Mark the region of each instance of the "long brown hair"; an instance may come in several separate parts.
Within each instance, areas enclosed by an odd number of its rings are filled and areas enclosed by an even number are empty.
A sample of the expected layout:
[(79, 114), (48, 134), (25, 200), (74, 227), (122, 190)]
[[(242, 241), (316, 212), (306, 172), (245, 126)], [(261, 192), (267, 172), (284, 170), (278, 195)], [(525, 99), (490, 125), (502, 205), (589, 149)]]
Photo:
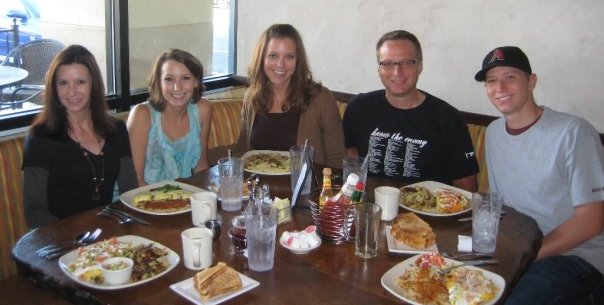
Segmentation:
[(116, 119), (111, 116), (108, 112), (108, 108), (105, 97), (105, 87), (99, 67), (92, 53), (86, 47), (79, 45), (71, 45), (55, 56), (49, 68), (45, 81), (45, 88), (42, 112), (36, 116), (30, 128), (34, 134), (51, 136), (56, 139), (66, 139), (72, 127), (67, 117), (67, 112), (59, 100), (56, 83), (56, 79), (58, 70), (62, 65), (80, 64), (84, 65), (88, 70), (91, 76), (91, 92), (90, 101), (91, 119), (96, 133), (101, 137), (106, 139), (116, 132)]
[(202, 82), (203, 78), (203, 66), (197, 58), (188, 52), (180, 49), (169, 49), (161, 54), (157, 59), (153, 66), (151, 73), (148, 80), (149, 103), (158, 111), (163, 111), (167, 102), (163, 95), (161, 87), (161, 70), (164, 63), (170, 59), (183, 64), (197, 80), (199, 84), (193, 91), (191, 103), (196, 104), (201, 98), (205, 88)]
[(248, 69), (248, 76), (250, 83), (250, 99), (254, 108), (257, 113), (265, 114), (270, 110), (273, 96), (270, 87), (270, 82), (268, 77), (264, 71), (264, 61), (267, 46), (272, 39), (281, 38), (288, 38), (292, 40), (296, 46), (296, 67), (291, 79), (288, 90), (288, 98), (292, 107), (304, 111), (308, 106), (312, 97), (316, 95), (321, 87), (321, 84), (313, 81), (312, 74), (310, 70), (307, 57), (301, 36), (295, 28), (289, 24), (274, 24), (264, 31), (257, 44), (254, 51), (252, 60)]

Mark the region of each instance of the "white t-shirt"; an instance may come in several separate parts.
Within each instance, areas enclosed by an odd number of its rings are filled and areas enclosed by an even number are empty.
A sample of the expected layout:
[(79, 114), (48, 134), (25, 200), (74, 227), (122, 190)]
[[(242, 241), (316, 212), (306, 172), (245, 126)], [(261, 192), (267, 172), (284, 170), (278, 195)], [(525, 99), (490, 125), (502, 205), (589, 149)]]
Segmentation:
[[(604, 200), (604, 150), (597, 131), (584, 119), (543, 107), (544, 111), (540, 119), (524, 133), (515, 136), (508, 134), (505, 128), (505, 120), (501, 118), (491, 123), (486, 132), (486, 156), (489, 173), (490, 190), (501, 194), (507, 205), (534, 218), (545, 236), (573, 215), (575, 206)], [(586, 260), (604, 274), (604, 232), (570, 251), (564, 255), (576, 255)]]

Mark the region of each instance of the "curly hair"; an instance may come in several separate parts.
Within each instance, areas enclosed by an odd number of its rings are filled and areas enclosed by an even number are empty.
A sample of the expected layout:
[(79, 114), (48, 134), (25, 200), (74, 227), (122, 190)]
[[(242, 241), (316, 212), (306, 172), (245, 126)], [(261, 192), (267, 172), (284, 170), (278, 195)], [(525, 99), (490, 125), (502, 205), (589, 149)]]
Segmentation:
[(201, 62), (192, 54), (186, 51), (178, 49), (169, 49), (161, 54), (157, 59), (153, 66), (151, 73), (148, 80), (149, 103), (158, 111), (163, 111), (167, 102), (164, 97), (161, 87), (161, 70), (164, 63), (169, 60), (173, 60), (186, 66), (186, 67), (199, 83), (193, 92), (191, 103), (196, 103), (200, 100), (205, 89), (205, 87), (202, 82), (204, 70)]
[(91, 119), (96, 133), (103, 138), (106, 139), (116, 132), (116, 119), (107, 113), (109, 109), (106, 102), (104, 82), (98, 65), (93, 54), (86, 47), (79, 45), (70, 45), (59, 53), (55, 57), (51, 63), (45, 81), (45, 90), (43, 98), (43, 110), (36, 117), (31, 125), (31, 129), (34, 134), (41, 135), (44, 133), (48, 136), (58, 139), (67, 139), (72, 128), (67, 117), (67, 112), (64, 106), (62, 105), (58, 95), (56, 80), (58, 71), (61, 66), (75, 64), (80, 64), (86, 67), (91, 76), (91, 90), (90, 103)]
[(264, 70), (264, 60), (269, 42), (273, 39), (291, 39), (296, 46), (296, 66), (289, 85), (288, 92), (288, 99), (291, 103), (292, 109), (298, 109), (303, 112), (308, 106), (311, 100), (318, 92), (322, 85), (314, 81), (309, 66), (307, 57), (301, 36), (295, 28), (289, 24), (274, 24), (263, 32), (254, 50), (252, 60), (248, 69), (248, 77), (250, 82), (249, 95), (253, 106), (256, 112), (262, 114), (266, 114), (272, 106), (272, 102), (273, 94), (270, 88), (270, 81)]

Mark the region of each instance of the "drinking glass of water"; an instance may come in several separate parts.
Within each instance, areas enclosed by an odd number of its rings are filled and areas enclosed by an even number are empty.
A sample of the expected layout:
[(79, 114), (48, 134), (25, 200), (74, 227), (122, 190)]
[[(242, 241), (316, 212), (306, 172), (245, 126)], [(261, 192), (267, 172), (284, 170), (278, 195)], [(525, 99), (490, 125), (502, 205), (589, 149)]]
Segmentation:
[(489, 254), (494, 253), (496, 248), (496, 242), (501, 211), (503, 203), (503, 199), (502, 196), (494, 192), (486, 193), (479, 193), (481, 192), (472, 194), (472, 247), (474, 252)]

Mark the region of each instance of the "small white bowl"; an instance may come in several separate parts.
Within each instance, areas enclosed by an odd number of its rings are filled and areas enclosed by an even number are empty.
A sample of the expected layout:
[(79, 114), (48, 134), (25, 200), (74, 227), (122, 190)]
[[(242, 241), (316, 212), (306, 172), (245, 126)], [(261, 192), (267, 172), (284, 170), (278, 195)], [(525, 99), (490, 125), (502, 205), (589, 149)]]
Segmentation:
[(317, 248), (321, 245), (321, 239), (319, 239), (317, 244), (313, 247), (307, 248), (303, 248), (291, 247), (287, 245), (287, 240), (286, 236), (282, 236), (279, 241), (282, 246), (290, 251), (295, 254), (305, 254)]
[(102, 271), (105, 283), (109, 285), (121, 285), (129, 282), (130, 278), (133, 268), (133, 262), (130, 258), (124, 257), (114, 257), (105, 260), (99, 264), (99, 269)]

